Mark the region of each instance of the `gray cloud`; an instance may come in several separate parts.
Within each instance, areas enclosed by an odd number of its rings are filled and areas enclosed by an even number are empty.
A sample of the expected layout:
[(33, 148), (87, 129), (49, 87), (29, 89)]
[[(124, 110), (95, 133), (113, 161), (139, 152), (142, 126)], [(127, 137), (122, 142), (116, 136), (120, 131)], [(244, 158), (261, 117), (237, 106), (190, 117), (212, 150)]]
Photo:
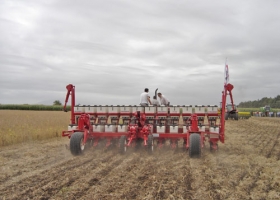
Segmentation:
[(0, 6), (0, 103), (51, 103), (57, 99), (64, 102), (66, 91), (65, 86), (70, 83), (76, 85), (77, 103), (86, 104), (138, 104), (140, 94), (144, 88), (149, 87), (151, 97), (156, 87), (171, 100), (171, 104), (219, 104), (223, 87), (224, 64), (227, 57), (230, 73), (230, 82), (235, 86), (233, 93), (235, 102), (259, 99), (265, 96), (272, 97), (278, 95), (280, 81), (278, 77), (280, 58), (279, 24), (280, 14), (278, 10), (280, 2), (271, 0), (267, 1), (209, 1), (150, 1), (87, 1), (78, 2), (73, 0), (51, 1), (37, 1), (33, 0), (13, 1), (3, 0)]

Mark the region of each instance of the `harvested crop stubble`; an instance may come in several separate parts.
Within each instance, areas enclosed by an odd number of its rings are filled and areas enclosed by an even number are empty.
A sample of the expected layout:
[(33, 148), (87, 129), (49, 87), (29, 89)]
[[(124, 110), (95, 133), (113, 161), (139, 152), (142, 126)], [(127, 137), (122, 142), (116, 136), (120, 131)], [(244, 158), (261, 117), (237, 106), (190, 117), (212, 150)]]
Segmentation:
[(226, 125), (226, 137), (225, 144), (219, 143), (219, 151), (214, 153), (209, 152), (209, 143), (205, 147), (200, 159), (190, 159), (187, 153), (181, 149), (173, 150), (168, 148), (156, 149), (153, 155), (149, 155), (142, 149), (135, 151), (130, 149), (127, 155), (119, 155), (115, 149), (105, 150), (101, 148), (88, 150), (84, 155), (73, 157), (64, 145), (69, 143), (69, 138), (57, 138), (51, 141), (39, 141), (32, 144), (13, 145), (8, 147), (2, 147), (0, 153), (0, 193), (4, 199), (139, 199), (243, 199), (280, 199), (280, 175), (279, 171), (280, 161), (279, 157), (280, 153), (279, 120), (270, 118), (265, 119), (253, 117), (247, 120), (227, 120)]

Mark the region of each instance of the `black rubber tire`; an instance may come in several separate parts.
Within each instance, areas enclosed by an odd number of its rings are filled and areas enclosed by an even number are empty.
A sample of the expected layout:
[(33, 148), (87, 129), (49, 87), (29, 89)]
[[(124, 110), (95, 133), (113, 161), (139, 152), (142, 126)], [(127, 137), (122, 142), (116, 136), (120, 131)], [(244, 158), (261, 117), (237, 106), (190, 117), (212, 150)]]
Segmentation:
[(154, 149), (154, 148), (153, 144), (154, 146), (153, 135), (148, 135), (147, 144), (147, 150), (149, 154), (152, 154)]
[(201, 149), (200, 138), (200, 134), (194, 133), (193, 132), (190, 136), (190, 142), (189, 151), (189, 155), (191, 158), (196, 157), (200, 157), (201, 155)]
[(228, 120), (229, 116), (229, 113), (225, 113), (225, 120)]
[(123, 135), (123, 136), (120, 137), (119, 142), (120, 146), (119, 144), (119, 153), (122, 154), (126, 153), (127, 148), (126, 144), (127, 146), (127, 137)]
[(235, 113), (234, 118), (236, 120), (238, 120), (238, 113)]
[(76, 132), (73, 134), (72, 135), (70, 139), (70, 150), (72, 155), (76, 156), (82, 154), (83, 150), (84, 152), (85, 146), (82, 146), (81, 142), (82, 144), (84, 137), (84, 133), (82, 132)]

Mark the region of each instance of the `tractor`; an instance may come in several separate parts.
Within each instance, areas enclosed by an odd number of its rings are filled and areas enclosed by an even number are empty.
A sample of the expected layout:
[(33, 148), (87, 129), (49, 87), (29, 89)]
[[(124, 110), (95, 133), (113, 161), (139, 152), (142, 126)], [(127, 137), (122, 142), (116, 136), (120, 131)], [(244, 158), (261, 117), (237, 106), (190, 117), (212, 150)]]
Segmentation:
[(236, 108), (238, 107), (234, 104), (228, 104), (227, 103), (226, 108), (225, 120), (231, 119), (238, 120), (239, 118), (238, 114), (238, 110)]
[(265, 107), (260, 107), (260, 112), (262, 112), (262, 116), (268, 117), (269, 115), (269, 111), (270, 113), (271, 107), (268, 105), (263, 106)]

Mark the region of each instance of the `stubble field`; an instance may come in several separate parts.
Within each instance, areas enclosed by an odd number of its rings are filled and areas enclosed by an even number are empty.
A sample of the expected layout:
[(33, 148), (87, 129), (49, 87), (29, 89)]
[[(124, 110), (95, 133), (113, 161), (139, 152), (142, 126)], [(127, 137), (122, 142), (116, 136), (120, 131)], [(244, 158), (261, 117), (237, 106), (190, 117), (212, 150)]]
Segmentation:
[[(181, 149), (174, 150), (167, 148), (156, 150), (151, 157), (143, 150), (135, 151), (131, 150), (127, 155), (119, 155), (114, 148), (106, 150), (101, 147), (88, 150), (83, 156), (73, 157), (65, 147), (69, 142), (68, 138), (56, 137), (56, 132), (59, 126), (66, 130), (70, 116), (62, 112), (43, 113), (39, 112), (30, 114), (31, 111), (25, 111), (25, 115), (36, 115), (41, 128), (33, 123), (25, 126), (31, 132), (35, 130), (37, 136), (32, 140), (19, 144), (0, 147), (0, 191), (1, 199), (280, 199), (280, 120), (276, 118), (254, 118), (236, 121), (230, 120), (226, 122), (226, 139), (225, 144), (219, 143), (219, 151), (211, 154), (208, 143), (203, 150), (202, 157), (198, 159), (190, 159), (187, 153)], [(42, 132), (47, 126), (51, 126), (50, 134), (55, 134), (53, 139), (40, 139)], [(43, 115), (47, 118), (60, 119), (52, 121), (53, 125), (39, 121)], [(18, 135), (24, 130), (15, 125), (9, 129), (11, 133), (15, 129)], [(17, 114), (17, 120), (25, 120), (20, 118), (21, 114)], [(1, 131), (1, 137), (6, 133)], [(14, 124), (21, 125), (20, 121)], [(0, 110), (1, 120), (3, 114)], [(5, 125), (1, 124), (3, 130)]]

